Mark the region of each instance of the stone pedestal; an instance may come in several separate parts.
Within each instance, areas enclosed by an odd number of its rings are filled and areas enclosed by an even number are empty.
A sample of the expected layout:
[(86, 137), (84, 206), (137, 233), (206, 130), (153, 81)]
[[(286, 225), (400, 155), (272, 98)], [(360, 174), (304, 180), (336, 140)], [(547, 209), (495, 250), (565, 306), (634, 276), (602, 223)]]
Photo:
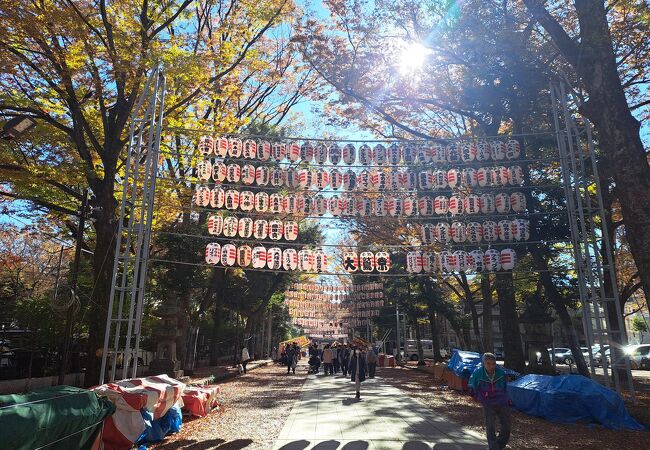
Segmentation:
[(155, 333), (157, 341), (156, 354), (156, 358), (150, 363), (147, 375), (151, 375), (166, 374), (174, 379), (183, 376), (183, 372), (180, 368), (180, 361), (177, 360), (176, 351), (176, 339), (178, 335), (176, 316), (179, 310), (175, 307), (163, 307), (158, 310), (156, 315), (162, 319), (160, 325)]

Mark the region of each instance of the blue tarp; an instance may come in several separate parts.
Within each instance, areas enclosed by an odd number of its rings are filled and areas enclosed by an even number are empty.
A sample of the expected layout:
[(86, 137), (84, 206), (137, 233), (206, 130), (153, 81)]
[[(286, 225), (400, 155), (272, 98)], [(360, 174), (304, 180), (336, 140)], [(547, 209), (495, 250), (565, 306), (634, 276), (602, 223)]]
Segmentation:
[(481, 354), (474, 352), (465, 351), (454, 349), (447, 366), (449, 370), (453, 371), (456, 375), (462, 378), (469, 378), (475, 369), (481, 362)]
[(585, 422), (590, 423), (598, 423), (608, 428), (617, 429), (625, 428), (635, 430), (646, 429), (629, 415), (621, 398), (617, 393), (581, 375), (568, 375), (554, 376), (530, 374), (508, 384), (508, 392), (514, 407), (523, 413), (544, 418), (552, 422), (567, 423)]

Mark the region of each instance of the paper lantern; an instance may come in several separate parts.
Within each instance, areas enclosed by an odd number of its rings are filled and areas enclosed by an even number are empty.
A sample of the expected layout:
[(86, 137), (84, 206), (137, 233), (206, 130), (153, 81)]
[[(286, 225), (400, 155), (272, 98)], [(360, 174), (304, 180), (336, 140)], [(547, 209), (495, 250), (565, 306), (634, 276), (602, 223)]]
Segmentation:
[(449, 224), (445, 222), (440, 222), (435, 225), (435, 237), (440, 243), (444, 244), (448, 244), (451, 240), (451, 229)]
[(237, 138), (231, 138), (229, 141), (228, 153), (229, 157), (234, 158), (240, 158), (242, 154), (243, 148), (243, 144), (241, 140)]
[(217, 182), (222, 182), (226, 180), (227, 176), (228, 169), (226, 164), (222, 162), (219, 162), (214, 164), (213, 169), (213, 180)]
[(453, 253), (447, 250), (440, 252), (439, 257), (440, 258), (439, 262), (441, 269), (441, 271), (446, 272), (453, 272), (456, 268), (456, 259)]
[(205, 255), (205, 259), (206, 263), (211, 265), (215, 265), (219, 263), (221, 259), (221, 246), (217, 243), (210, 243), (206, 245)]
[(271, 145), (269, 142), (265, 141), (260, 141), (262, 142), (258, 142), (257, 149), (257, 159), (261, 161), (268, 161), (271, 155)]
[(270, 172), (270, 182), (272, 186), (276, 187), (280, 187), (284, 185), (285, 183), (286, 174), (284, 170), (280, 168), (273, 168)]
[(402, 159), (403, 154), (403, 150), (400, 145), (396, 143), (392, 143), (388, 148), (387, 153), (387, 159), (390, 165), (399, 165)]
[(356, 272), (359, 267), (359, 261), (357, 253), (353, 252), (346, 252), (343, 256), (343, 267), (347, 272), (352, 273)]
[(487, 242), (493, 242), (497, 240), (499, 232), (497, 223), (493, 221), (486, 221), (482, 223), (483, 233), (483, 240)]
[(298, 174), (299, 186), (302, 189), (309, 189), (312, 185), (314, 181), (314, 172), (309, 169), (301, 169)]
[(350, 190), (354, 190), (357, 186), (357, 178), (356, 173), (351, 170), (349, 170), (344, 174), (343, 179), (343, 188), (348, 191)]
[(381, 144), (377, 144), (374, 148), (372, 152), (373, 158), (377, 165), (382, 165), (386, 163), (387, 161), (387, 149)]
[(227, 181), (231, 183), (237, 183), (240, 181), (241, 177), (241, 167), (237, 164), (229, 164), (227, 167)]
[(502, 141), (490, 141), (490, 155), (491, 159), (495, 161), (499, 161), (505, 159), (506, 151), (506, 144)]
[(260, 166), (256, 168), (255, 182), (256, 180), (257, 185), (261, 186), (265, 186), (268, 185), (270, 178), (270, 171), (269, 167), (265, 166)]
[(465, 227), (463, 223), (459, 222), (453, 222), (450, 228), (450, 232), (452, 240), (456, 243), (461, 243), (465, 242), (466, 238), (465, 233)]
[(331, 188), (335, 190), (338, 190), (343, 184), (343, 175), (337, 169), (333, 169), (329, 174), (329, 179)]
[(409, 187), (409, 181), (407, 173), (405, 172), (398, 171), (397, 173), (396, 171), (398, 189), (408, 189)]
[(329, 152), (329, 156), (330, 162), (334, 165), (338, 165), (341, 160), (341, 158), (342, 154), (341, 149), (338, 144), (334, 143), (330, 146)]
[(448, 184), (447, 177), (447, 172), (442, 170), (437, 170), (433, 172), (433, 179), (434, 187), (439, 190), (447, 188)]
[(461, 157), (464, 162), (470, 162), (475, 160), (478, 151), (478, 147), (476, 142), (468, 141), (463, 143), (461, 150)]
[(292, 162), (297, 162), (300, 158), (300, 146), (295, 142), (291, 142), (286, 145), (286, 157)]
[(466, 272), (469, 268), (469, 257), (468, 253), (462, 250), (456, 250), (453, 254), (455, 260), (454, 263), (454, 270), (461, 272)]
[(265, 219), (254, 220), (253, 231), (253, 235), (255, 239), (259, 240), (263, 240), (267, 238), (268, 234), (268, 223)]
[(418, 204), (418, 209), (420, 216), (428, 217), (433, 215), (435, 211), (434, 208), (434, 199), (429, 196), (419, 197)]
[(342, 154), (342, 158), (344, 162), (344, 163), (349, 165), (354, 163), (356, 159), (356, 150), (353, 144), (347, 144), (343, 147)]
[(246, 245), (243, 245), (237, 248), (237, 265), (241, 267), (247, 267), (251, 264), (252, 258), (252, 250), (250, 246)]
[(370, 216), (373, 214), (373, 209), (372, 200), (367, 197), (361, 197), (357, 202), (357, 211), (359, 215), (363, 217)]
[(448, 170), (446, 175), (447, 185), (451, 188), (456, 188), (460, 186), (461, 182), (461, 174), (460, 170), (456, 169), (451, 169), (449, 170)]
[(234, 266), (236, 262), (237, 258), (237, 247), (233, 244), (227, 244), (222, 246), (221, 255), (221, 264), (224, 266)]
[(299, 212), (303, 214), (311, 214), (313, 201), (311, 197), (303, 195), (301, 195), (297, 197), (297, 207)]
[(501, 267), (500, 262), (500, 251), (493, 249), (489, 249), (484, 252), (483, 260), (484, 270), (490, 272), (498, 271)]
[(481, 224), (477, 222), (471, 222), (466, 225), (465, 229), (465, 233), (466, 239), (469, 243), (475, 244), (480, 243), (483, 237), (483, 229)]
[(272, 270), (279, 270), (282, 266), (282, 249), (275, 247), (268, 249), (267, 254), (267, 267)]
[(361, 252), (359, 256), (359, 265), (362, 272), (372, 272), (375, 268), (375, 255), (371, 252)]
[(328, 199), (327, 199), (323, 196), (319, 194), (313, 197), (313, 206), (314, 210), (317, 215), (321, 216), (327, 213), (328, 209)]
[(418, 273), (422, 272), (423, 268), (423, 262), (422, 253), (418, 251), (407, 252), (406, 263), (406, 271), (409, 273)]
[(511, 226), (511, 221), (507, 220), (502, 220), (498, 222), (498, 232), (500, 241), (508, 242), (512, 240), (513, 238)]
[(462, 170), (461, 177), (461, 185), (467, 187), (476, 187), (478, 184), (477, 173), (476, 169), (472, 168), (466, 168)]
[(435, 214), (440, 215), (445, 215), (448, 213), (449, 209), (449, 201), (447, 197), (443, 196), (436, 196), (434, 202), (434, 208)]
[(381, 170), (376, 173), (376, 179), (375, 190), (379, 191), (383, 191), (386, 190), (386, 189), (389, 184), (389, 179), (390, 177), (388, 173), (383, 171), (384, 170)]
[(328, 148), (326, 144), (322, 142), (317, 144), (316, 145), (314, 155), (314, 159), (317, 164), (323, 164), (327, 161), (328, 157)]
[(521, 147), (519, 141), (512, 139), (506, 143), (506, 154), (505, 152), (506, 159), (511, 160), (519, 158), (521, 153)]
[(229, 145), (228, 138), (223, 137), (219, 137), (216, 141), (214, 148), (214, 154), (218, 157), (223, 158), (227, 156)]
[(310, 272), (313, 270), (314, 262), (314, 258), (312, 250), (300, 250), (298, 253), (298, 266), (299, 270), (306, 272)]
[(315, 177), (315, 184), (317, 188), (318, 189), (322, 190), (326, 188), (329, 184), (329, 172), (323, 169), (321, 169), (316, 172)]
[(438, 143), (433, 143), (430, 148), (431, 156), (431, 160), (435, 163), (440, 164), (446, 162), (446, 154), (445, 147)]
[(244, 238), (249, 238), (252, 236), (253, 228), (253, 219), (246, 217), (239, 219), (238, 228), (238, 233), (239, 237)]
[(380, 182), (379, 177), (379, 173), (376, 171), (370, 171), (368, 177), (368, 189), (372, 191), (377, 191), (379, 187)]
[(493, 194), (486, 193), (480, 196), (480, 210), (482, 214), (493, 214), (495, 211), (495, 199)]
[(412, 217), (416, 215), (418, 211), (417, 212), (418, 203), (417, 198), (408, 196), (403, 199), (403, 207), (402, 214), (407, 217)]
[(357, 178), (358, 188), (363, 191), (368, 191), (370, 188), (370, 172), (367, 170), (362, 170), (359, 174)]
[(375, 260), (376, 270), (381, 273), (385, 273), (389, 271), (391, 266), (391, 262), (390, 255), (386, 252), (377, 252), (375, 255)]
[(283, 200), (282, 196), (283, 195), (276, 193), (269, 195), (269, 208), (270, 212), (274, 214), (278, 214), (283, 212), (282, 206)]
[(372, 149), (368, 144), (364, 144), (359, 148), (358, 155), (358, 159), (360, 164), (364, 165), (368, 165), (373, 164), (374, 160), (374, 154)]
[(510, 185), (514, 186), (518, 186), (524, 184), (524, 175), (521, 166), (511, 166), (508, 170), (508, 180)]
[(484, 253), (479, 250), (474, 250), (469, 252), (468, 259), (469, 268), (474, 272), (478, 273), (483, 272), (484, 266), (483, 260), (484, 258)]
[(495, 168), (494, 168), (496, 172), (496, 183), (494, 184), (501, 186), (506, 186), (509, 184), (510, 176), (510, 172), (508, 168), (503, 166), (499, 166)]
[(296, 169), (292, 168), (288, 168), (285, 172), (284, 182), (287, 187), (291, 189), (295, 189), (300, 187), (299, 173)]
[(463, 214), (464, 211), (463, 206), (463, 201), (460, 196), (454, 195), (449, 198), (449, 212), (450, 212), (452, 216)]
[(249, 164), (246, 164), (242, 166), (240, 174), (241, 182), (245, 185), (252, 185), (255, 181), (256, 171), (255, 167)]
[(416, 160), (419, 164), (423, 164), (431, 162), (433, 152), (429, 144), (426, 144), (417, 146), (417, 153)]
[(510, 195), (510, 205), (513, 211), (517, 213), (525, 212), (526, 208), (526, 198), (524, 194), (520, 192), (512, 192)]
[(516, 264), (517, 259), (515, 250), (508, 248), (501, 250), (500, 255), (500, 265), (502, 270), (513, 270)]
[(235, 237), (238, 232), (238, 221), (237, 217), (229, 216), (224, 219), (223, 228), (223, 235), (227, 237)]
[(387, 206), (386, 201), (384, 197), (379, 197), (374, 200), (373, 205), (374, 203), (374, 212), (375, 216), (379, 217), (383, 217), (386, 216), (387, 212)]
[(395, 191), (400, 189), (399, 171), (393, 170), (387, 174), (387, 189), (391, 191)]
[(490, 159), (490, 145), (485, 141), (479, 141), (476, 145), (476, 160), (479, 161), (489, 161)]
[(267, 193), (262, 191), (255, 194), (255, 210), (258, 212), (265, 212), (268, 210), (269, 204), (269, 197)]
[(265, 268), (267, 264), (267, 251), (265, 247), (261, 246), (255, 246), (252, 251), (252, 264), (253, 268), (260, 269)]
[(392, 217), (396, 217), (402, 215), (403, 209), (403, 199), (398, 197), (386, 197), (386, 207), (388, 212)]
[(505, 214), (509, 213), (511, 208), (510, 201), (510, 196), (506, 193), (500, 193), (495, 195), (495, 203), (496, 211), (500, 214)]
[(213, 154), (214, 150), (214, 138), (211, 136), (201, 136), (199, 140), (198, 150), (201, 155), (206, 156)]
[(214, 235), (218, 235), (222, 234), (223, 228), (223, 217), (216, 215), (211, 215), (208, 219), (208, 230), (209, 234)]
[(455, 164), (460, 162), (461, 160), (459, 144), (451, 143), (446, 148), (446, 156), (447, 162)]
[(403, 160), (405, 164), (412, 164), (415, 162), (417, 155), (417, 150), (415, 146), (410, 144), (406, 145), (403, 149)]
[(326, 270), (327, 266), (327, 257), (325, 253), (321, 250), (318, 250), (314, 252), (314, 271), (318, 273), (321, 273)]
[(242, 191), (240, 195), (240, 209), (243, 211), (253, 211), (255, 204), (255, 195), (250, 191)]
[(255, 141), (250, 139), (248, 139), (244, 141), (243, 145), (242, 154), (243, 158), (248, 159), (255, 159), (257, 156), (257, 145)]
[(284, 270), (296, 270), (298, 266), (298, 254), (296, 250), (290, 248), (284, 250), (282, 254), (282, 266)]
[(297, 222), (293, 221), (288, 221), (284, 223), (284, 236), (287, 241), (294, 241), (297, 239), (299, 232), (299, 226)]
[(300, 159), (304, 162), (310, 162), (313, 160), (314, 154), (314, 147), (312, 143), (308, 142), (304, 142), (300, 147)]
[(426, 244), (430, 244), (433, 243), (434, 239), (436, 239), (436, 229), (433, 224), (428, 223), (421, 226), (421, 239), (422, 243)]
[(206, 160), (202, 160), (197, 165), (197, 175), (200, 181), (209, 181), (212, 177), (212, 170), (213, 170), (211, 162)]
[(356, 215), (357, 211), (356, 200), (354, 197), (347, 195), (349, 196), (342, 196), (341, 200), (342, 202), (342, 216), (352, 216)]
[(282, 161), (285, 157), (286, 153), (286, 144), (277, 142), (272, 144), (271, 149), (271, 158), (274, 160), (278, 162)]
[(433, 178), (433, 174), (431, 171), (423, 170), (418, 173), (418, 185), (421, 190), (432, 190), (434, 182)]
[(294, 214), (297, 210), (297, 200), (295, 195), (293, 194), (288, 194), (282, 198), (282, 208), (286, 214)]
[(196, 189), (195, 194), (195, 201), (196, 205), (202, 207), (206, 207), (210, 205), (211, 195), (211, 191), (209, 187), (205, 186), (201, 186)]
[(491, 186), (491, 179), (490, 168), (482, 167), (476, 171), (477, 182), (480, 187), (484, 187)]
[(328, 208), (332, 215), (336, 216), (340, 216), (342, 212), (342, 205), (339, 197), (335, 195), (335, 196), (331, 197), (329, 200), (325, 199), (328, 203)]
[(433, 252), (423, 252), (422, 255), (422, 261), (423, 271), (426, 273), (432, 273), (438, 270), (438, 262), (436, 254)]
[(224, 207), (225, 201), (225, 190), (220, 187), (214, 187), (210, 192), (210, 196), (209, 203), (212, 208), (220, 209)]
[(520, 241), (525, 241), (529, 240), (530, 236), (530, 224), (528, 220), (524, 219), (514, 219), (511, 224), (512, 234), (515, 240)]

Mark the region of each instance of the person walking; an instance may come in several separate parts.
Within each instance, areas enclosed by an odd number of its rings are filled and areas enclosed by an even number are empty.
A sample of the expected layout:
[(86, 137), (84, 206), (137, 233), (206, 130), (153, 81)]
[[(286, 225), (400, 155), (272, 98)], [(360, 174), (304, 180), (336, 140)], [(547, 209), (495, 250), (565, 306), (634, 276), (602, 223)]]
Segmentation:
[(246, 368), (247, 364), (250, 359), (249, 351), (246, 345), (242, 349), (240, 363), (243, 369), (243, 373), (246, 374), (247, 372)]
[(349, 367), (349, 372), (351, 376), (351, 381), (355, 382), (356, 398), (360, 400), (360, 388), (361, 382), (365, 381), (366, 376), (367, 372), (367, 364), (365, 354), (360, 351), (362, 350), (355, 348), (352, 353), (350, 358)]
[(293, 346), (288, 345), (286, 349), (285, 354), (286, 360), (285, 362), (287, 366), (287, 374), (289, 374), (293, 367), (293, 369), (295, 374), (295, 368), (294, 364), (295, 356), (295, 351), (293, 347)]
[(350, 352), (348, 347), (349, 346), (345, 345), (338, 351), (338, 357), (341, 369), (342, 369), (343, 375), (345, 377), (347, 377), (348, 373)]
[[(485, 419), (485, 424), (489, 450), (500, 450), (505, 448), (509, 440), (511, 429), (511, 419), (510, 402), (507, 391), (507, 382), (505, 373), (496, 363), (496, 356), (491, 353), (484, 353), (482, 359), (482, 365), (473, 372), (468, 383), (473, 395), (483, 406)], [(501, 425), (499, 435), (496, 434), (496, 420), (498, 416)]]
[(325, 375), (332, 374), (333, 372), (332, 367), (333, 357), (333, 353), (331, 349), (329, 344), (327, 345), (326, 345), (323, 351), (323, 356), (322, 358), (324, 370)]
[(331, 347), (332, 353), (332, 357), (333, 373), (336, 374), (338, 373), (340, 367), (340, 363), (338, 357), (338, 350), (339, 352), (338, 346), (334, 345)]
[(369, 378), (374, 378), (378, 361), (378, 357), (372, 348), (369, 348), (367, 352), (366, 361), (367, 359), (368, 370), (368, 374)]

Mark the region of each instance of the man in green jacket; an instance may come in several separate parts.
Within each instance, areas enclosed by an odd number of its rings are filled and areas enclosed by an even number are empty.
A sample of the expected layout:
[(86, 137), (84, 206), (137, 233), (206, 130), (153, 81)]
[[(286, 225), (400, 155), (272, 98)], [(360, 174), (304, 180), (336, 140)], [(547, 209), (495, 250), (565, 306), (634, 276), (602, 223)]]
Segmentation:
[[(484, 410), (486, 431), (488, 442), (489, 450), (500, 450), (505, 448), (510, 437), (511, 425), (510, 403), (507, 391), (507, 380), (504, 371), (496, 365), (496, 356), (491, 353), (484, 353), (482, 359), (482, 366), (475, 369), (470, 378), (468, 385), (473, 395), (482, 405)], [(501, 425), (500, 434), (496, 436), (496, 417), (498, 417)]]

